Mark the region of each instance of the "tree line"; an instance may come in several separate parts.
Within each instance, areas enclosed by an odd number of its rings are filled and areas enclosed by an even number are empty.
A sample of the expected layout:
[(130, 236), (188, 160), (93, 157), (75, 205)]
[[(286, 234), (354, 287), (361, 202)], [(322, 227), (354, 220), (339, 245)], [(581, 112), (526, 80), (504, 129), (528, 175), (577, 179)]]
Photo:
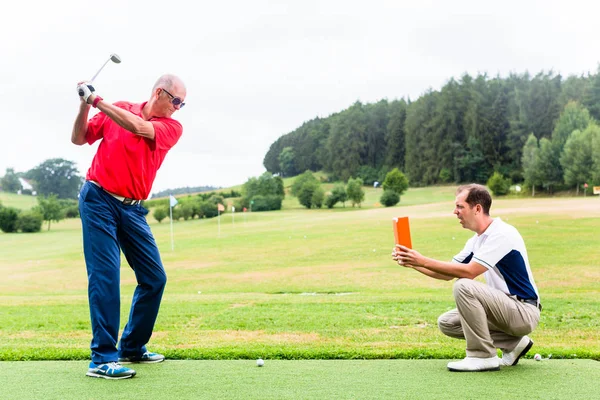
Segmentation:
[[(351, 177), (359, 177), (367, 184), (384, 180), (387, 173), (395, 167), (404, 172), (414, 187), (441, 183), (486, 182), (495, 172), (513, 182), (521, 182), (550, 191), (559, 188), (579, 187), (583, 179), (600, 185), (600, 151), (592, 149), (600, 139), (595, 140), (595, 121), (600, 119), (600, 67), (596, 74), (564, 77), (552, 72), (541, 72), (534, 76), (527, 73), (491, 78), (484, 73), (473, 77), (467, 74), (458, 79), (450, 79), (439, 91), (429, 90), (417, 99), (383, 100), (371, 104), (355, 103), (348, 108), (325, 118), (316, 118), (306, 122), (293, 131), (278, 138), (270, 147), (262, 162), (268, 172), (285, 176), (295, 176), (307, 170), (324, 170), (335, 180), (347, 181)], [(585, 173), (564, 170), (573, 162), (578, 162)], [(554, 166), (550, 175), (531, 173), (531, 168), (540, 172), (547, 171), (549, 163)], [(575, 113), (587, 123), (572, 123), (570, 119)], [(571, 142), (567, 143), (575, 131), (579, 131)]]

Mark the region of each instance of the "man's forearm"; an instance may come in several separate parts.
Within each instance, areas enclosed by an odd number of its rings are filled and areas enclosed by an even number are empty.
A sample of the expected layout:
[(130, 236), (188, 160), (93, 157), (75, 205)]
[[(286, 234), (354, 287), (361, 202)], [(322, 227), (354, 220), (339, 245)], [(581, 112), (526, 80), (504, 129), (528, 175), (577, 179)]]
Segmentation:
[(114, 105), (104, 101), (98, 101), (97, 108), (99, 109), (120, 126), (134, 134), (139, 135), (154, 140), (155, 136), (154, 129), (151, 123), (142, 119), (138, 116), (133, 114), (132, 113)]
[(469, 270), (470, 269), (465, 268), (465, 264), (441, 261), (430, 258), (425, 258), (423, 265), (419, 268), (423, 268), (433, 273), (436, 273), (445, 276), (449, 277), (450, 279), (457, 278), (466, 278), (473, 279), (474, 277)]
[(422, 267), (414, 267), (412, 268), (423, 274), (430, 277), (441, 280), (448, 281), (454, 279), (455, 277), (442, 274), (438, 273)]
[(75, 120), (72, 132), (71, 140), (73, 144), (82, 145), (86, 143), (86, 139), (85, 139), (87, 128), (87, 123), (89, 110), (90, 106), (82, 101), (80, 105), (79, 111)]

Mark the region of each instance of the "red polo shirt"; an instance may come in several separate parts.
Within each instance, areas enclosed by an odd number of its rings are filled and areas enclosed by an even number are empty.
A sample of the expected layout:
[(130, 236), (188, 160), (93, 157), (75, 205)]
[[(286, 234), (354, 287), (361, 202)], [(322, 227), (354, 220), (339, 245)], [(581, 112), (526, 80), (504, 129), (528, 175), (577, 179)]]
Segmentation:
[[(121, 196), (139, 200), (143, 200), (148, 198), (157, 172), (167, 153), (177, 142), (181, 136), (183, 129), (181, 124), (174, 119), (154, 117), (149, 120), (153, 125), (156, 137), (152, 140), (134, 134), (120, 126), (101, 112), (90, 119), (85, 138), (90, 145), (99, 139), (103, 139), (98, 148), (97, 152), (87, 173), (86, 179), (95, 181), (108, 191)], [(113, 104), (142, 118), (142, 110), (146, 103), (134, 104), (127, 102), (118, 102)]]

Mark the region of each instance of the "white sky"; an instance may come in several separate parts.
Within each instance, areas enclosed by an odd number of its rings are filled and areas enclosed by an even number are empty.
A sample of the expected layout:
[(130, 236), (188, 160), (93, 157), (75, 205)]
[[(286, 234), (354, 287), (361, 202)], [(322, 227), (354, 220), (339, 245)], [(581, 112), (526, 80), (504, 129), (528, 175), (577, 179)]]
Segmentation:
[(591, 1), (515, 1), (347, 0), (249, 1), (63, 0), (21, 0), (4, 7), (0, 27), (0, 112), (1, 118), (0, 177), (9, 166), (23, 173), (51, 157), (75, 161), (84, 176), (97, 146), (72, 146), (70, 136), (79, 101), (75, 88), (77, 81), (90, 79), (112, 52), (121, 56), (122, 64), (109, 63), (94, 82), (98, 93), (108, 101), (146, 102), (156, 79), (163, 73), (175, 73), (185, 81), (188, 91), (185, 108), (173, 114), (184, 126), (183, 139), (170, 151), (155, 181), (153, 192), (184, 186), (232, 186), (264, 173), (263, 158), (272, 142), (316, 116), (325, 117), (350, 106), (357, 100), (368, 102), (405, 97), (417, 98), (429, 88), (438, 89), (451, 77), (460, 77), (464, 72), (506, 76), (510, 72), (538, 72), (551, 69), (566, 76), (596, 71), (600, 58), (598, 32), (599, 3)]

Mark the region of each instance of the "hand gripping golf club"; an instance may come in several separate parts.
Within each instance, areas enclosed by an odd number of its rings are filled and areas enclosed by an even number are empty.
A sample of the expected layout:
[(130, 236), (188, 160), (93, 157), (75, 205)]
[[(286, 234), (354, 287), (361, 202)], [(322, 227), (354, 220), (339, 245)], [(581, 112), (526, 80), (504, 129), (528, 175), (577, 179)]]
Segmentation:
[[(91, 92), (94, 92), (95, 90), (92, 84), (95, 79), (110, 60), (117, 64), (122, 62), (121, 61), (120, 57), (116, 54), (111, 54), (109, 58), (106, 61), (91, 79), (87, 85)], [(79, 90), (79, 95), (83, 97), (84, 94), (82, 90)]]

